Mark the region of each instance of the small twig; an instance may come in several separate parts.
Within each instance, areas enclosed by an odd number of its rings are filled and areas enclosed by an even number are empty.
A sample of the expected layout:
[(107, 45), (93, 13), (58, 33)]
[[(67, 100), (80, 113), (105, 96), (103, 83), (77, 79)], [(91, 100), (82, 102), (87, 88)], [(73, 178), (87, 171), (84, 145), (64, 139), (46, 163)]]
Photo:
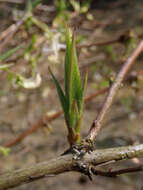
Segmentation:
[(87, 137), (85, 138), (88, 139), (91, 141), (95, 140), (96, 137), (102, 126), (109, 109), (110, 108), (119, 88), (120, 87), (122, 82), (130, 68), (143, 49), (143, 41), (141, 41), (137, 47), (129, 57), (125, 63), (122, 67), (111, 87), (107, 96), (106, 97), (102, 107), (92, 125), (90, 129)]
[(129, 168), (128, 168), (117, 170), (111, 171), (113, 170), (105, 171), (97, 170), (97, 169), (93, 167), (91, 168), (91, 172), (95, 175), (97, 175), (109, 177), (116, 177), (122, 174), (132, 173), (137, 172), (143, 172), (143, 165), (140, 165), (140, 166)]
[(95, 42), (88, 44), (80, 44), (76, 47), (81, 48), (88, 48), (94, 46), (101, 46), (110, 45), (116, 43), (122, 43), (128, 40), (130, 37), (128, 33), (130, 32), (128, 31), (126, 31), (126, 32), (122, 34), (115, 39), (110, 40), (102, 42)]
[[(3, 39), (3, 36), (6, 37), (0, 45), (0, 52), (3, 51), (3, 50), (7, 44), (12, 38), (15, 33), (16, 33), (19, 28), (27, 18), (27, 14), (25, 14), (19, 21), (11, 26), (2, 33), (1, 39)], [(6, 33), (9, 32), (9, 34), (7, 35), (4, 34)]]
[(7, 143), (3, 144), (4, 147), (10, 147), (20, 142), (28, 136), (32, 134), (32, 133), (36, 131), (43, 126), (44, 126), (46, 121), (49, 122), (55, 119), (61, 115), (62, 113), (62, 111), (57, 111), (57, 112), (50, 116), (46, 116), (46, 113), (45, 116), (41, 118), (38, 122), (29, 129), (27, 130), (23, 133), (18, 136), (14, 139), (10, 141)]
[(13, 25), (10, 25), (7, 29), (2, 32), (1, 31), (0, 37), (0, 41), (4, 39), (7, 35), (15, 29), (15, 24), (11, 24)]
[[(35, 124), (29, 129), (27, 130), (23, 133), (18, 136), (14, 139), (2, 145), (2, 146), (6, 147), (10, 147), (20, 142), (25, 139), (25, 138), (33, 133), (43, 126), (44, 126), (46, 122), (50, 122), (55, 119), (62, 115), (64, 113), (61, 111), (62, 110), (58, 111), (50, 116), (47, 116), (46, 114)], [(105, 93), (108, 89), (109, 88), (105, 88), (101, 90), (100, 90), (95, 93), (92, 94), (85, 98), (85, 102), (87, 102), (91, 100), (97, 96)]]
[(85, 98), (85, 102), (87, 102), (91, 100), (97, 96), (103, 94), (109, 90), (109, 88), (104, 88), (100, 90), (99, 90), (95, 93), (92, 94)]

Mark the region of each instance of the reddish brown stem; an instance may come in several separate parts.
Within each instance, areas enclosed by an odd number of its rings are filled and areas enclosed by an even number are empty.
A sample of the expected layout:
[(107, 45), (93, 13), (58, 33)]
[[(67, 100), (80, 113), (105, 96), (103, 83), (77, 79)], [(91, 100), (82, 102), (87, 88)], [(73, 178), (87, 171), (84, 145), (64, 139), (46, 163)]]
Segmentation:
[(98, 169), (91, 168), (91, 170), (94, 175), (97, 175), (109, 177), (116, 177), (122, 174), (131, 173), (138, 172), (142, 172), (143, 171), (143, 167), (141, 164), (140, 166), (129, 168), (128, 168), (117, 170), (111, 171), (113, 170), (106, 171), (96, 170)]
[(119, 38), (115, 39), (103, 42), (96, 42), (88, 44), (80, 44), (76, 47), (81, 48), (88, 48), (94, 46), (102, 46), (109, 45), (119, 42)]
[(87, 97), (86, 97), (84, 101), (87, 102), (91, 100), (95, 97), (99, 95), (103, 94), (109, 90), (109, 88), (104, 88), (100, 90), (99, 90), (95, 93), (92, 94)]
[(141, 41), (137, 47), (129, 57), (122, 67), (118, 74), (110, 89), (109, 92), (106, 97), (102, 107), (93, 123), (90, 129), (87, 137), (85, 137), (91, 141), (95, 140), (96, 137), (102, 126), (109, 109), (110, 108), (119, 88), (120, 87), (122, 82), (130, 68), (143, 49), (143, 41)]
[(46, 116), (42, 118), (34, 125), (29, 129), (27, 130), (23, 133), (18, 136), (13, 140), (12, 140), (7, 143), (3, 144), (4, 147), (10, 147), (20, 142), (25, 138), (30, 135), (34, 132), (38, 130), (40, 128), (46, 124), (44, 123), (48, 121), (49, 122), (55, 119), (61, 115), (62, 113), (62, 111), (57, 111), (56, 113), (51, 116)]

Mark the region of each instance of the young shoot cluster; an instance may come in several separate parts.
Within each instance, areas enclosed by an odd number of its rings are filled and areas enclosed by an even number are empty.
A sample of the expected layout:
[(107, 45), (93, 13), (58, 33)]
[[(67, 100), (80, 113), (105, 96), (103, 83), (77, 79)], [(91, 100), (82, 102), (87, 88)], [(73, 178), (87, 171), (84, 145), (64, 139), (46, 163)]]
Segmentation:
[(56, 86), (61, 105), (63, 110), (65, 119), (66, 125), (68, 129), (68, 140), (70, 145), (72, 145), (76, 143), (80, 143), (80, 136), (81, 122), (83, 110), (84, 96), (84, 92), (86, 87), (87, 79), (87, 71), (85, 77), (83, 82), (82, 82), (80, 73), (78, 63), (75, 45), (75, 40), (74, 33), (71, 32), (70, 29), (67, 29), (66, 36), (66, 47), (65, 62), (64, 66), (65, 78), (64, 77), (65, 85), (65, 90), (63, 91), (59, 83), (53, 74), (50, 68), (49, 69), (51, 75), (53, 79)]

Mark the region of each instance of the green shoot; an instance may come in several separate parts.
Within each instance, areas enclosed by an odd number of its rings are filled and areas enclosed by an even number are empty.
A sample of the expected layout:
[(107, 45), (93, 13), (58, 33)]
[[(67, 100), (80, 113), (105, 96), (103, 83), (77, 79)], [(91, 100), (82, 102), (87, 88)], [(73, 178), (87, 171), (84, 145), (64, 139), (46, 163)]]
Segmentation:
[(4, 147), (0, 146), (0, 152), (5, 156), (7, 156), (9, 154), (10, 150), (9, 148)]
[(0, 56), (0, 62), (1, 62), (15, 54), (22, 46), (21, 44), (20, 46), (18, 46), (14, 48), (11, 49), (5, 53), (1, 55)]
[(74, 144), (75, 143), (80, 143), (80, 137), (81, 121), (83, 110), (84, 96), (84, 92), (86, 87), (87, 79), (87, 74), (86, 72), (85, 78), (82, 85), (82, 82), (78, 65), (77, 57), (76, 53), (75, 42), (74, 32), (72, 35), (70, 29), (67, 29), (66, 36), (66, 48), (65, 63), (64, 68), (65, 66), (65, 94), (63, 91), (59, 83), (53, 74), (50, 68), (49, 69), (51, 75), (53, 79), (56, 86), (61, 105), (63, 109), (65, 119), (68, 130), (68, 138), (70, 145)]

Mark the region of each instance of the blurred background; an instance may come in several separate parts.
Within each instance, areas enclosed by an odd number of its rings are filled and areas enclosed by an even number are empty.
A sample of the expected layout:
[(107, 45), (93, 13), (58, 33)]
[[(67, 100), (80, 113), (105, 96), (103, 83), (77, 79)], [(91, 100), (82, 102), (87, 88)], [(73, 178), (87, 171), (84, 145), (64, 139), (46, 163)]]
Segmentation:
[[(48, 70), (49, 65), (62, 85), (64, 81), (64, 74), (65, 36), (65, 27), (66, 23), (72, 28), (76, 28), (76, 40), (77, 52), (81, 74), (83, 76), (87, 67), (89, 74), (86, 93), (85, 97), (89, 97), (84, 107), (83, 123), (82, 130), (82, 137), (86, 136), (92, 122), (101, 107), (107, 91), (124, 62), (143, 37), (143, 0), (83, 0), (79, 1), (75, 0), (55, 0), (51, 1), (47, 0), (0, 0), (0, 163), (1, 173), (26, 166), (53, 158), (61, 154), (68, 148), (67, 137), (67, 133), (64, 121), (63, 115), (59, 112), (61, 109), (56, 90)], [(97, 139), (96, 144), (97, 148), (105, 148), (129, 145), (143, 142), (143, 128), (142, 130), (143, 116), (143, 55), (141, 54), (129, 72), (120, 90), (117, 95), (111, 110)], [(117, 178), (109, 178), (97, 176), (93, 177), (93, 182), (89, 181), (87, 177), (80, 174), (71, 172), (54, 177), (50, 177), (28, 184), (15, 188), (15, 190), (37, 189), (42, 190), (51, 189), (58, 190), (62, 189), (79, 190), (84, 188), (100, 190), (117, 190), (123, 188), (127, 190), (143, 190), (143, 176), (141, 172), (135, 174), (123, 175)], [(124, 161), (102, 167), (102, 169), (132, 167), (143, 162), (141, 159), (133, 159), (129, 161)], [(97, 91), (100, 95), (96, 96)]]

